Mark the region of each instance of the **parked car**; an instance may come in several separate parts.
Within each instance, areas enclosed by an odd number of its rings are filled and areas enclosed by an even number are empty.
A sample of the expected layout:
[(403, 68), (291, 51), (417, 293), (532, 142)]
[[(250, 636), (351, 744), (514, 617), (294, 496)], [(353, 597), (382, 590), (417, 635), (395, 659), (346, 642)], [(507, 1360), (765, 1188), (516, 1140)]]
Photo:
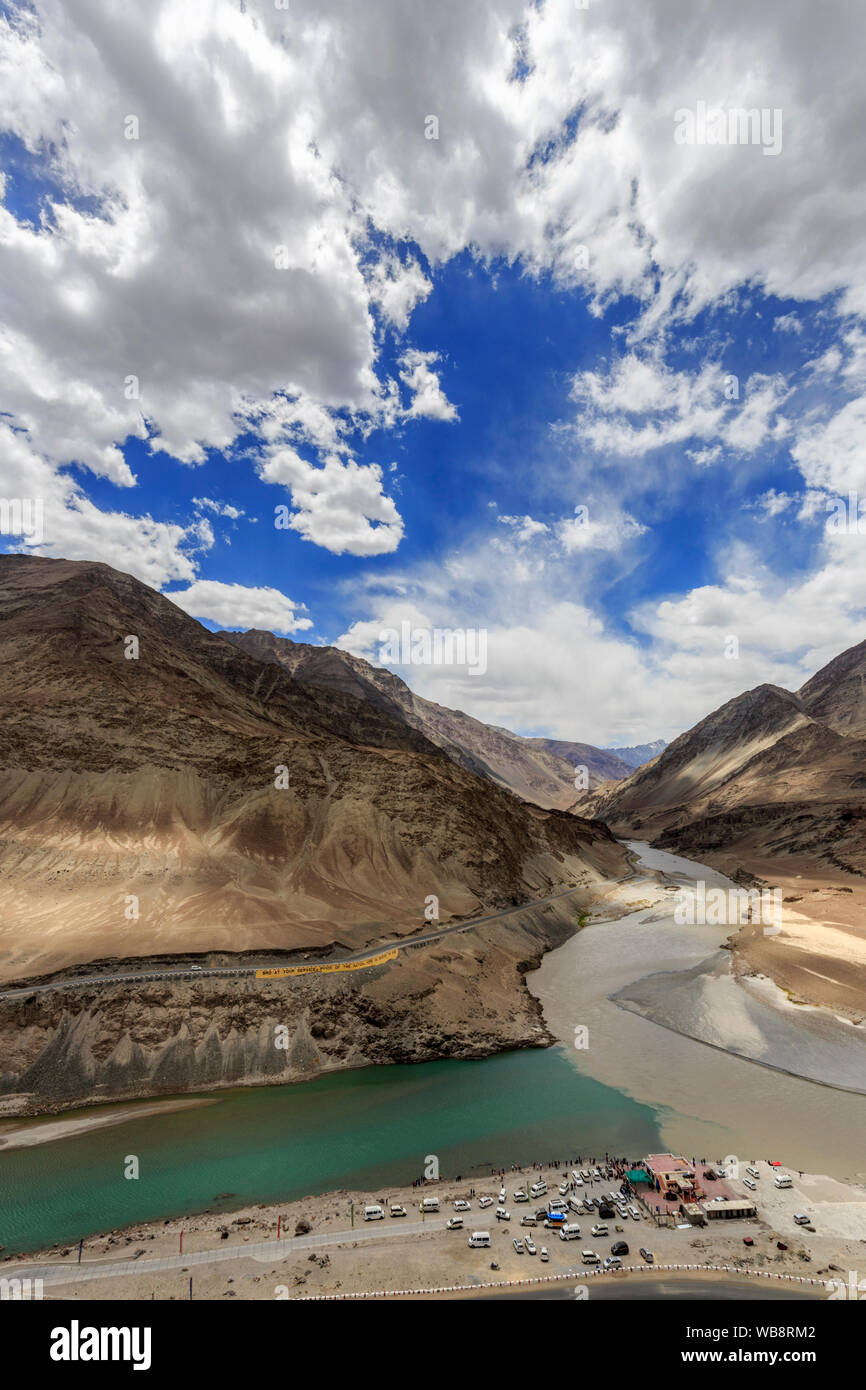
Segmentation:
[(641, 1247), (640, 1250), (640, 1254), (644, 1261), (648, 1264), (654, 1263), (654, 1256), (652, 1252), (645, 1248)]
[(506, 1195), (505, 1188), (501, 1187), (499, 1194), (499, 1205), (503, 1207), (506, 1200)]
[(522, 1189), (517, 1189), (513, 1194), (513, 1201), (516, 1203), (528, 1203), (530, 1199), (526, 1191)]
[(527, 1238), (525, 1241), (525, 1246), (526, 1252), (530, 1255), (535, 1255), (537, 1251), (537, 1247), (531, 1239)]
[(467, 1200), (459, 1199), (454, 1201), (453, 1205), (456, 1212), (462, 1212), (471, 1210), (471, 1203)]
[(495, 1215), (496, 1219), (500, 1221), (510, 1221), (511, 1215), (509, 1211), (500, 1206), (496, 1208)]
[(390, 1217), (406, 1217), (406, 1207), (400, 1204), (390, 1205)]
[(513, 1238), (513, 1245), (514, 1249), (517, 1254), (524, 1254), (524, 1244), (522, 1239), (518, 1238)]
[(543, 1262), (549, 1262), (549, 1256), (548, 1251), (546, 1246), (541, 1246), (540, 1251), (540, 1260)]
[(524, 1214), (520, 1219), (521, 1226), (528, 1227), (533, 1227), (537, 1225), (537, 1218), (529, 1214)]
[(587, 1212), (590, 1213), (594, 1212), (595, 1206), (594, 1201), (588, 1197), (584, 1199), (584, 1207)]
[(622, 1269), (622, 1262), (620, 1258), (613, 1256), (604, 1259), (602, 1267), (605, 1270)]
[(628, 1210), (629, 1214), (633, 1220), (640, 1221), (641, 1217), (639, 1209), (633, 1205), (629, 1205)]
[(754, 1241), (752, 1237), (748, 1236), (744, 1238), (744, 1244), (750, 1247), (754, 1245)]
[(629, 1254), (629, 1245), (624, 1241), (616, 1241), (611, 1247), (611, 1255), (624, 1256)]
[(795, 1213), (793, 1219), (796, 1224), (802, 1226), (807, 1226), (810, 1224), (811, 1218), (805, 1214), (799, 1213)]
[(494, 1200), (492, 1197), (486, 1196), (479, 1197), (479, 1208), (486, 1208), (493, 1204)]
[(453, 1216), (447, 1221), (446, 1229), (451, 1230), (463, 1230), (463, 1216)]
[(565, 1197), (569, 1190), (569, 1185), (567, 1181), (563, 1181), (559, 1186), (559, 1192), (560, 1196)]
[(752, 1191), (756, 1191), (757, 1187), (756, 1183), (750, 1178), (746, 1178), (743, 1180), (745, 1186)]
[(607, 1236), (609, 1232), (606, 1224), (596, 1223), (598, 1224), (593, 1225), (591, 1233), (594, 1237)]

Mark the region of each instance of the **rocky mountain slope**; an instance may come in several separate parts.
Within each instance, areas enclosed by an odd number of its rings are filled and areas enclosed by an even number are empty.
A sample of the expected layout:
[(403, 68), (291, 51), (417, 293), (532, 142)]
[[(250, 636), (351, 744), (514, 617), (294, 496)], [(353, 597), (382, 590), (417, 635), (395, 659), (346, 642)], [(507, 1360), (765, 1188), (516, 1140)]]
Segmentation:
[[(102, 956), (142, 956), (158, 951), (318, 947), (337, 938), (354, 947), (382, 937), (384, 925), (418, 926), (429, 894), (438, 895), (442, 917), (540, 896), (576, 880), (581, 872), (605, 873), (622, 859), (607, 830), (568, 815), (531, 807), (447, 757), (420, 732), (365, 699), (294, 679), (280, 664), (259, 661), (194, 621), (163, 596), (104, 565), (7, 556), (0, 558), (0, 979)], [(138, 642), (137, 659), (124, 656), (132, 638)]]
[(803, 855), (858, 876), (866, 873), (866, 645), (866, 641), (848, 650), (822, 669), (795, 694), (771, 685), (760, 686), (733, 699), (670, 744), (659, 757), (622, 782), (576, 801), (580, 813), (600, 816), (620, 833), (630, 833), (689, 855), (722, 849), (743, 861), (781, 855)]
[(458, 764), (545, 808), (566, 809), (575, 799), (575, 766), (587, 767), (589, 787), (629, 775), (630, 765), (610, 753), (586, 744), (539, 738), (524, 738), (416, 695), (399, 677), (341, 649), (298, 643), (259, 629), (245, 632), (226, 631), (219, 634), (256, 659), (277, 664), (305, 685), (337, 691), (374, 706), (423, 734)]

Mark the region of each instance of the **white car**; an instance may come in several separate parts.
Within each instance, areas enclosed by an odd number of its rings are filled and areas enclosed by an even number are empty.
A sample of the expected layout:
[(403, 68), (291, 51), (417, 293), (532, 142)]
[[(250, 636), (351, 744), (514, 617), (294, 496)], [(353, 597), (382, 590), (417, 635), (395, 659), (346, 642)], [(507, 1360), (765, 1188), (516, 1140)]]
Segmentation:
[(559, 1192), (560, 1196), (565, 1197), (569, 1190), (569, 1185), (567, 1181), (563, 1181), (559, 1186)]
[(513, 1238), (513, 1245), (514, 1249), (517, 1254), (524, 1254), (524, 1244), (522, 1239), (518, 1238)]
[(811, 1218), (807, 1215), (800, 1213), (795, 1213), (793, 1217), (795, 1224), (805, 1226), (810, 1224)]
[(527, 1238), (525, 1241), (525, 1246), (526, 1252), (530, 1255), (535, 1255), (537, 1251), (537, 1248), (532, 1240)]
[(519, 1189), (513, 1193), (513, 1199), (515, 1203), (525, 1203), (529, 1202), (529, 1197), (525, 1190)]
[(405, 1206), (398, 1204), (390, 1205), (390, 1217), (405, 1217), (406, 1213), (406, 1209)]
[(504, 1205), (506, 1198), (506, 1192), (504, 1187), (501, 1187), (499, 1194), (499, 1204)]
[(472, 1210), (469, 1201), (462, 1199), (454, 1200), (453, 1206), (455, 1211), (460, 1212)]
[(463, 1216), (454, 1216), (448, 1219), (446, 1229), (451, 1230), (463, 1230)]
[(493, 1205), (494, 1199), (488, 1196), (482, 1196), (479, 1200), (479, 1207), (483, 1209)]
[(546, 1246), (542, 1246), (540, 1250), (540, 1258), (542, 1262), (548, 1262), (549, 1258), (548, 1251)]
[(510, 1221), (511, 1217), (510, 1212), (502, 1207), (497, 1207), (495, 1214), (496, 1219), (500, 1221)]
[(745, 1178), (743, 1181), (745, 1186), (752, 1191), (757, 1191), (757, 1184), (753, 1180), (749, 1178)]
[(616, 1256), (612, 1256), (605, 1259), (602, 1266), (604, 1270), (622, 1269), (622, 1261), (620, 1257)]
[(629, 1205), (628, 1210), (629, 1214), (633, 1220), (640, 1221), (641, 1217), (640, 1211), (633, 1205)]
[(578, 1187), (583, 1186), (583, 1178), (578, 1175), (572, 1178), (573, 1186)]
[(593, 1237), (608, 1236), (608, 1225), (598, 1223), (593, 1225), (591, 1233)]

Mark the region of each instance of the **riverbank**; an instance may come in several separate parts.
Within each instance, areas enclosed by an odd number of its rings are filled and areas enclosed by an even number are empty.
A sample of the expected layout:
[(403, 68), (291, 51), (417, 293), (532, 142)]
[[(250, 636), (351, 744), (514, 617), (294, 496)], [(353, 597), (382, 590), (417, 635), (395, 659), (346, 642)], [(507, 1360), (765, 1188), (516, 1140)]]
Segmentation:
[(866, 1182), (866, 1097), (861, 1092), (865, 1033), (828, 1013), (796, 1006), (753, 978), (743, 979), (731, 974), (727, 927), (676, 924), (673, 908), (678, 888), (702, 880), (710, 887), (735, 887), (719, 870), (629, 841), (641, 874), (624, 885), (612, 885), (602, 908), (579, 935), (547, 955), (527, 980), (571, 1066), (653, 1107), (660, 1118), (664, 1147), (680, 1153), (697, 1145), (702, 1151), (730, 1153), (783, 1151), (797, 1157), (798, 1167), (832, 1173), (839, 1178)]
[(94, 1130), (140, 1120), (152, 1116), (214, 1104), (212, 1098), (190, 1097), (114, 1107), (105, 1106), (101, 1111), (94, 1110), (85, 1115), (76, 1115), (57, 1120), (45, 1121), (35, 1118), (28, 1121), (16, 1120), (0, 1120), (0, 1149), (26, 1148), (75, 1137)]
[[(627, 1264), (642, 1264), (639, 1246), (651, 1250), (656, 1265), (686, 1265), (844, 1281), (861, 1260), (866, 1231), (866, 1191), (814, 1175), (793, 1175), (794, 1188), (777, 1192), (772, 1186), (772, 1168), (759, 1160), (758, 1221), (721, 1221), (700, 1229), (658, 1226), (642, 1202), (640, 1220), (609, 1221), (606, 1236), (592, 1236), (593, 1215), (571, 1216), (582, 1227), (579, 1241), (562, 1241), (555, 1230), (519, 1225), (521, 1214), (533, 1212), (538, 1201), (515, 1203), (515, 1192), (543, 1178), (552, 1197), (571, 1171), (571, 1160), (559, 1165), (544, 1164), (480, 1178), (327, 1193), (290, 1203), (257, 1205), (224, 1215), (210, 1213), (137, 1226), (85, 1241), (80, 1266), (74, 1246), (45, 1251), (38, 1257), (9, 1262), (0, 1269), (2, 1276), (42, 1277), (47, 1297), (76, 1300), (188, 1299), (191, 1279), (194, 1298), (267, 1300), (397, 1290), (426, 1290), (538, 1276), (567, 1276), (584, 1271), (581, 1252), (592, 1248), (602, 1260), (617, 1239), (629, 1244)], [(407, 1214), (365, 1223), (362, 1212), (373, 1202), (387, 1211), (402, 1205)], [(576, 1198), (616, 1188), (617, 1182), (604, 1178), (570, 1194)], [(460, 1230), (445, 1229), (457, 1201), (469, 1202)], [(490, 1232), (490, 1249), (470, 1249), (469, 1232), (482, 1229)], [(510, 1222), (493, 1219), (503, 1183)], [(803, 1208), (812, 1216), (813, 1232), (796, 1225), (792, 1216)], [(436, 1195), (440, 1211), (421, 1216), (420, 1201)], [(536, 1254), (515, 1251), (514, 1238), (533, 1241)], [(478, 1205), (482, 1195), (494, 1201), (485, 1211)], [(747, 1195), (741, 1183), (731, 1179), (730, 1187)], [(500, 1267), (491, 1275), (491, 1260)]]

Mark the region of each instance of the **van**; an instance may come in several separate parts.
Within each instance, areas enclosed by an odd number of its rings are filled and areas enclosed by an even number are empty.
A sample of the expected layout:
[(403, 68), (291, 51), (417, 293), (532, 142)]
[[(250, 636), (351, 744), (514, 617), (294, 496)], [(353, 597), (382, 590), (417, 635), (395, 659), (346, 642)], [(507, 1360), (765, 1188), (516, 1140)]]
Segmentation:
[(532, 1185), (530, 1192), (531, 1197), (538, 1197), (547, 1193), (547, 1184), (543, 1181), (539, 1181)]
[(568, 1240), (580, 1238), (581, 1231), (580, 1226), (572, 1223), (564, 1225), (560, 1230), (559, 1235), (561, 1240)]
[(573, 1198), (569, 1198), (568, 1205), (569, 1210), (574, 1213), (579, 1215), (583, 1214), (584, 1208), (583, 1204), (580, 1200)]
[(581, 1260), (584, 1265), (597, 1265), (599, 1262), (599, 1256), (594, 1250), (583, 1250), (581, 1253)]
[(491, 1243), (490, 1233), (485, 1231), (476, 1231), (471, 1234), (468, 1243), (471, 1248), (490, 1247)]
[(364, 1213), (364, 1221), (376, 1220), (385, 1218), (385, 1213), (384, 1209), (381, 1205), (376, 1204), (365, 1206)]
[(776, 1173), (774, 1177), (774, 1184), (777, 1189), (792, 1187), (792, 1180), (790, 1176)]
[(422, 1213), (429, 1212), (439, 1212), (439, 1201), (438, 1197), (426, 1197), (422, 1199), (420, 1206)]
[(759, 1180), (760, 1174), (756, 1167), (747, 1167), (746, 1171), (748, 1176), (754, 1180)]
[(568, 1210), (567, 1201), (558, 1198), (549, 1200), (548, 1205), (548, 1212), (564, 1212)]

